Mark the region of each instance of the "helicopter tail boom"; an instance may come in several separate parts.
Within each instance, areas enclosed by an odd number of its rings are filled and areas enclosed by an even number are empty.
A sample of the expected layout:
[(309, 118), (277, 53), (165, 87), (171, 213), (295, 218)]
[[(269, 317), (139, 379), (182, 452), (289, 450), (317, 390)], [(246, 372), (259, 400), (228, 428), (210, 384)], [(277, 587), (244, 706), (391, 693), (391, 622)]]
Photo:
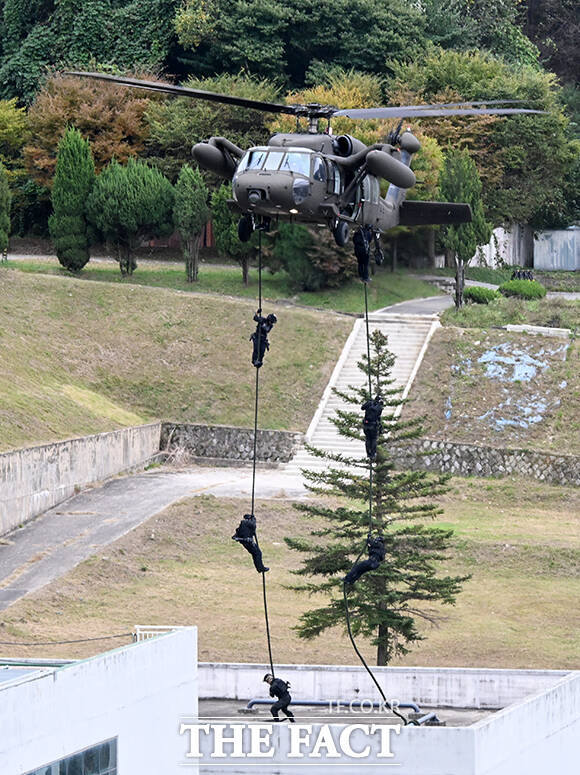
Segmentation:
[(399, 225), (411, 226), (418, 225), (457, 224), (468, 223), (473, 219), (470, 205), (461, 203), (418, 201), (405, 201), (400, 205), (399, 216)]

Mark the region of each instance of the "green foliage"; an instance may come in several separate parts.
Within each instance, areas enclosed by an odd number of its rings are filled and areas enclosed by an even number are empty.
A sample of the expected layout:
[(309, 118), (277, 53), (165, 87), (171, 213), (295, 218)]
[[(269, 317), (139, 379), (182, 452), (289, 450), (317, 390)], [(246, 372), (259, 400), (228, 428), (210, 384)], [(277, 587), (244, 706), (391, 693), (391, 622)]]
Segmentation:
[(88, 226), (85, 216), (85, 206), (95, 181), (95, 167), (89, 143), (76, 128), (69, 128), (59, 145), (55, 176), (51, 196), (53, 214), (49, 220), (50, 233), (58, 259), (62, 266), (74, 272), (80, 271), (90, 259)]
[[(354, 633), (370, 637), (378, 648), (377, 664), (387, 664), (395, 657), (409, 652), (408, 646), (422, 639), (415, 625), (416, 617), (433, 618), (424, 605), (434, 601), (451, 604), (467, 577), (437, 576), (437, 564), (444, 560), (451, 543), (452, 531), (424, 524), (442, 512), (428, 499), (445, 491), (446, 476), (430, 476), (423, 472), (395, 472), (389, 449), (393, 444), (402, 445), (421, 434), (420, 420), (401, 421), (394, 412), (402, 402), (399, 389), (393, 388), (391, 374), (395, 357), (388, 351), (386, 337), (378, 330), (371, 335), (371, 362), (364, 357), (359, 367), (363, 373), (371, 373), (372, 395), (380, 394), (385, 402), (376, 460), (373, 464), (372, 528), (384, 536), (387, 557), (379, 568), (362, 576), (348, 593)], [(326, 496), (341, 496), (340, 505), (331, 505), (325, 500), (312, 500), (296, 505), (299, 510), (323, 522), (323, 526), (311, 531), (311, 539), (285, 538), (287, 545), (306, 556), (297, 575), (315, 579), (296, 586), (295, 590), (330, 596), (328, 603), (305, 613), (296, 629), (302, 638), (313, 638), (327, 629), (345, 623), (342, 578), (364, 547), (369, 529), (369, 461), (312, 449), (317, 456), (329, 462), (321, 472), (305, 471), (309, 489)], [(350, 388), (347, 393), (334, 391), (352, 406), (352, 410), (339, 410), (333, 421), (342, 437), (363, 439), (361, 404), (371, 396), (366, 381), (360, 388)], [(336, 464), (347, 464), (347, 469)]]
[(299, 291), (316, 291), (326, 287), (335, 289), (356, 275), (356, 262), (352, 255), (352, 250), (348, 248), (340, 248), (334, 244), (327, 231), (296, 224), (281, 223), (274, 237), (271, 253), (271, 266), (281, 265), (288, 275), (291, 287)]
[(464, 300), (479, 304), (488, 304), (498, 296), (498, 292), (493, 289), (479, 286), (471, 286), (466, 288), (463, 293)]
[[(259, 111), (185, 98), (179, 98), (150, 104), (146, 113), (149, 135), (147, 142), (147, 153), (151, 161), (172, 181), (176, 179), (183, 164), (191, 162), (191, 149), (194, 144), (211, 136), (225, 136), (233, 143), (243, 148), (266, 142), (270, 135), (266, 127), (269, 116)], [(224, 74), (213, 78), (187, 80), (186, 85), (192, 88), (267, 101), (278, 101), (279, 94), (275, 86), (266, 80), (255, 79), (243, 74), (233, 75)]]
[(115, 245), (122, 274), (132, 274), (137, 265), (133, 254), (141, 239), (147, 235), (155, 236), (172, 233), (173, 225), (173, 214), (174, 193), (172, 185), (159, 171), (150, 167), (143, 162), (130, 159), (125, 167), (113, 159), (98, 177), (87, 202), (86, 210), (89, 221), (102, 233), (104, 237)]
[(491, 225), (486, 221), (484, 216), (481, 196), (482, 186), (475, 164), (470, 157), (468, 152), (464, 150), (449, 153), (446, 157), (440, 180), (440, 191), (444, 200), (452, 202), (463, 202), (469, 204), (472, 210), (472, 221), (458, 226), (447, 226), (442, 229), (441, 238), (446, 250), (461, 261), (469, 262), (475, 254), (478, 245), (486, 244), (489, 240), (491, 235)]
[(10, 221), (11, 195), (8, 183), (8, 178), (6, 169), (0, 160), (0, 257), (7, 252), (10, 232)]
[(26, 141), (28, 133), (28, 124), (26, 112), (23, 108), (18, 108), (16, 99), (11, 100), (0, 100), (0, 160), (7, 166), (11, 167), (15, 165), (21, 150)]
[(529, 106), (547, 111), (547, 115), (518, 115), (506, 117), (488, 116), (434, 120), (422, 119), (420, 127), (434, 137), (442, 147), (467, 147), (476, 163), (484, 186), (483, 193), (486, 215), (496, 226), (507, 222), (534, 223), (561, 189), (574, 152), (566, 133), (567, 122), (558, 100), (560, 94), (555, 77), (534, 67), (509, 64), (483, 51), (457, 52), (428, 47), (423, 56), (410, 64), (400, 66), (389, 85), (391, 101), (404, 103), (460, 100), (521, 99)]
[[(420, 10), (400, 0), (259, 0), (250, 3), (245, 0), (216, 0), (212, 4), (199, 0), (185, 3), (185, 12), (181, 8), (176, 19), (183, 46), (195, 48), (195, 58), (188, 61), (196, 75), (210, 74), (227, 70), (234, 73), (242, 69), (273, 80), (286, 79), (295, 87), (303, 86), (308, 70), (320, 63), (382, 74), (392, 61), (404, 61), (418, 53), (424, 44), (424, 21)], [(203, 14), (211, 7), (211, 19), (206, 21)]]
[(180, 235), (185, 258), (188, 281), (192, 282), (197, 280), (199, 247), (202, 231), (209, 218), (210, 212), (207, 202), (209, 194), (201, 173), (197, 170), (185, 164), (181, 171), (175, 187), (175, 199), (173, 213), (174, 224)]
[(241, 265), (244, 285), (249, 283), (249, 267), (251, 258), (254, 254), (257, 241), (256, 232), (248, 242), (244, 243), (239, 240), (238, 233), (238, 227), (239, 215), (232, 212), (228, 205), (228, 199), (231, 199), (232, 192), (230, 184), (223, 184), (211, 194), (211, 211), (215, 243), (220, 256), (234, 259)]
[(6, 0), (4, 8), (5, 25), (2, 34), (3, 57), (0, 61), (0, 95), (9, 97), (17, 96), (30, 103), (47, 68), (54, 66), (96, 70), (95, 63), (113, 64), (122, 69), (138, 67), (153, 69), (163, 63), (169, 55), (174, 36), (173, 22), (178, 0), (85, 0), (81, 3), (70, 0), (31, 0)]
[(513, 296), (527, 300), (543, 298), (546, 294), (546, 290), (544, 286), (537, 281), (533, 281), (521, 279), (514, 279), (506, 282), (499, 286), (499, 292), (505, 296)]

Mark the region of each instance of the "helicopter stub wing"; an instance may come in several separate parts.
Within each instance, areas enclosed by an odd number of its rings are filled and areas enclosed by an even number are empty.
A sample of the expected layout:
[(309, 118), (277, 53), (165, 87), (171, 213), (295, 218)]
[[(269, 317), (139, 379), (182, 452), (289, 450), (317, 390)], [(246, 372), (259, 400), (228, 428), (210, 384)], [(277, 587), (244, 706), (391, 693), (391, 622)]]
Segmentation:
[(402, 203), (399, 212), (399, 225), (411, 226), (418, 225), (457, 224), (467, 223), (472, 220), (472, 212), (469, 204), (459, 203), (407, 200)]

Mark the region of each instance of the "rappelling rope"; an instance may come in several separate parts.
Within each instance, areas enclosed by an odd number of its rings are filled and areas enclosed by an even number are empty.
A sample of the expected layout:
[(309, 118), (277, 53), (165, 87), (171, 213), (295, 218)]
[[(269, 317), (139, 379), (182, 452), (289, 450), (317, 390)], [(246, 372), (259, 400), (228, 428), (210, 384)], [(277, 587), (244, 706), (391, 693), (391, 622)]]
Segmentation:
[[(257, 450), (259, 395), (259, 378), (260, 368), (256, 368), (255, 391), (254, 424), (253, 457), (251, 498), (251, 514), (254, 515)], [(263, 601), (270, 668), (273, 676), (275, 675), (272, 654), (267, 599), (265, 572), (262, 573)], [(262, 231), (258, 229), (258, 315), (261, 315), (262, 309)], [(260, 352), (260, 342), (262, 334), (262, 327), (258, 325), (257, 330), (258, 341), (257, 344), (258, 352)], [(256, 535), (256, 543), (259, 547), (257, 533)]]
[[(409, 723), (405, 716), (398, 711), (388, 702), (384, 693), (380, 685), (357, 646), (351, 629), (350, 616), (346, 587), (347, 583), (343, 581), (343, 593), (347, 627), (349, 637), (354, 650), (369, 675), (376, 686), (387, 708), (394, 714), (402, 720), (405, 725)], [(366, 340), (367, 348), (368, 384), (369, 400), (372, 400), (371, 363), (370, 352), (370, 339), (368, 305), (368, 289), (366, 281), (364, 285), (365, 309)], [(369, 527), (368, 536), (372, 535), (373, 525), (372, 505), (373, 497), (373, 464), (371, 459), (369, 459)], [(358, 563), (364, 551), (364, 547), (355, 562)], [(379, 387), (377, 378), (377, 392)]]

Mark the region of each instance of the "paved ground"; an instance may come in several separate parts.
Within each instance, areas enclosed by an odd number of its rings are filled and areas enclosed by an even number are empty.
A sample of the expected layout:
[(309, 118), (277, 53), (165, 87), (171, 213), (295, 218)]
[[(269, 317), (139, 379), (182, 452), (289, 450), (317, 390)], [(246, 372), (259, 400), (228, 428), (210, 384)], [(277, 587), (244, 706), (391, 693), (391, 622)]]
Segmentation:
[[(331, 708), (295, 706), (292, 709), (299, 723), (343, 723), (347, 724), (362, 723), (400, 723), (400, 719), (396, 716), (379, 709), (372, 712), (362, 712), (358, 709), (341, 709)], [(199, 700), (199, 717), (206, 719), (221, 719), (232, 722), (263, 723), (270, 720), (269, 705), (254, 706), (251, 714), (242, 713), (247, 703), (246, 701), (224, 700)], [(433, 708), (421, 707), (421, 715), (435, 712), (439, 720), (444, 721), (447, 726), (469, 726), (497, 711), (479, 709)], [(265, 693), (258, 686), (256, 696), (266, 698)], [(407, 716), (412, 711), (402, 708), (403, 715)]]
[[(0, 539), (0, 610), (4, 610), (13, 602), (64, 574), (104, 546), (112, 542), (178, 500), (205, 494), (251, 499), (251, 468), (210, 468), (198, 466), (186, 470), (158, 469), (137, 475), (115, 478), (75, 496)], [(258, 468), (256, 485), (258, 498), (303, 498), (306, 494), (300, 475), (287, 473), (282, 469), (266, 469)]]

